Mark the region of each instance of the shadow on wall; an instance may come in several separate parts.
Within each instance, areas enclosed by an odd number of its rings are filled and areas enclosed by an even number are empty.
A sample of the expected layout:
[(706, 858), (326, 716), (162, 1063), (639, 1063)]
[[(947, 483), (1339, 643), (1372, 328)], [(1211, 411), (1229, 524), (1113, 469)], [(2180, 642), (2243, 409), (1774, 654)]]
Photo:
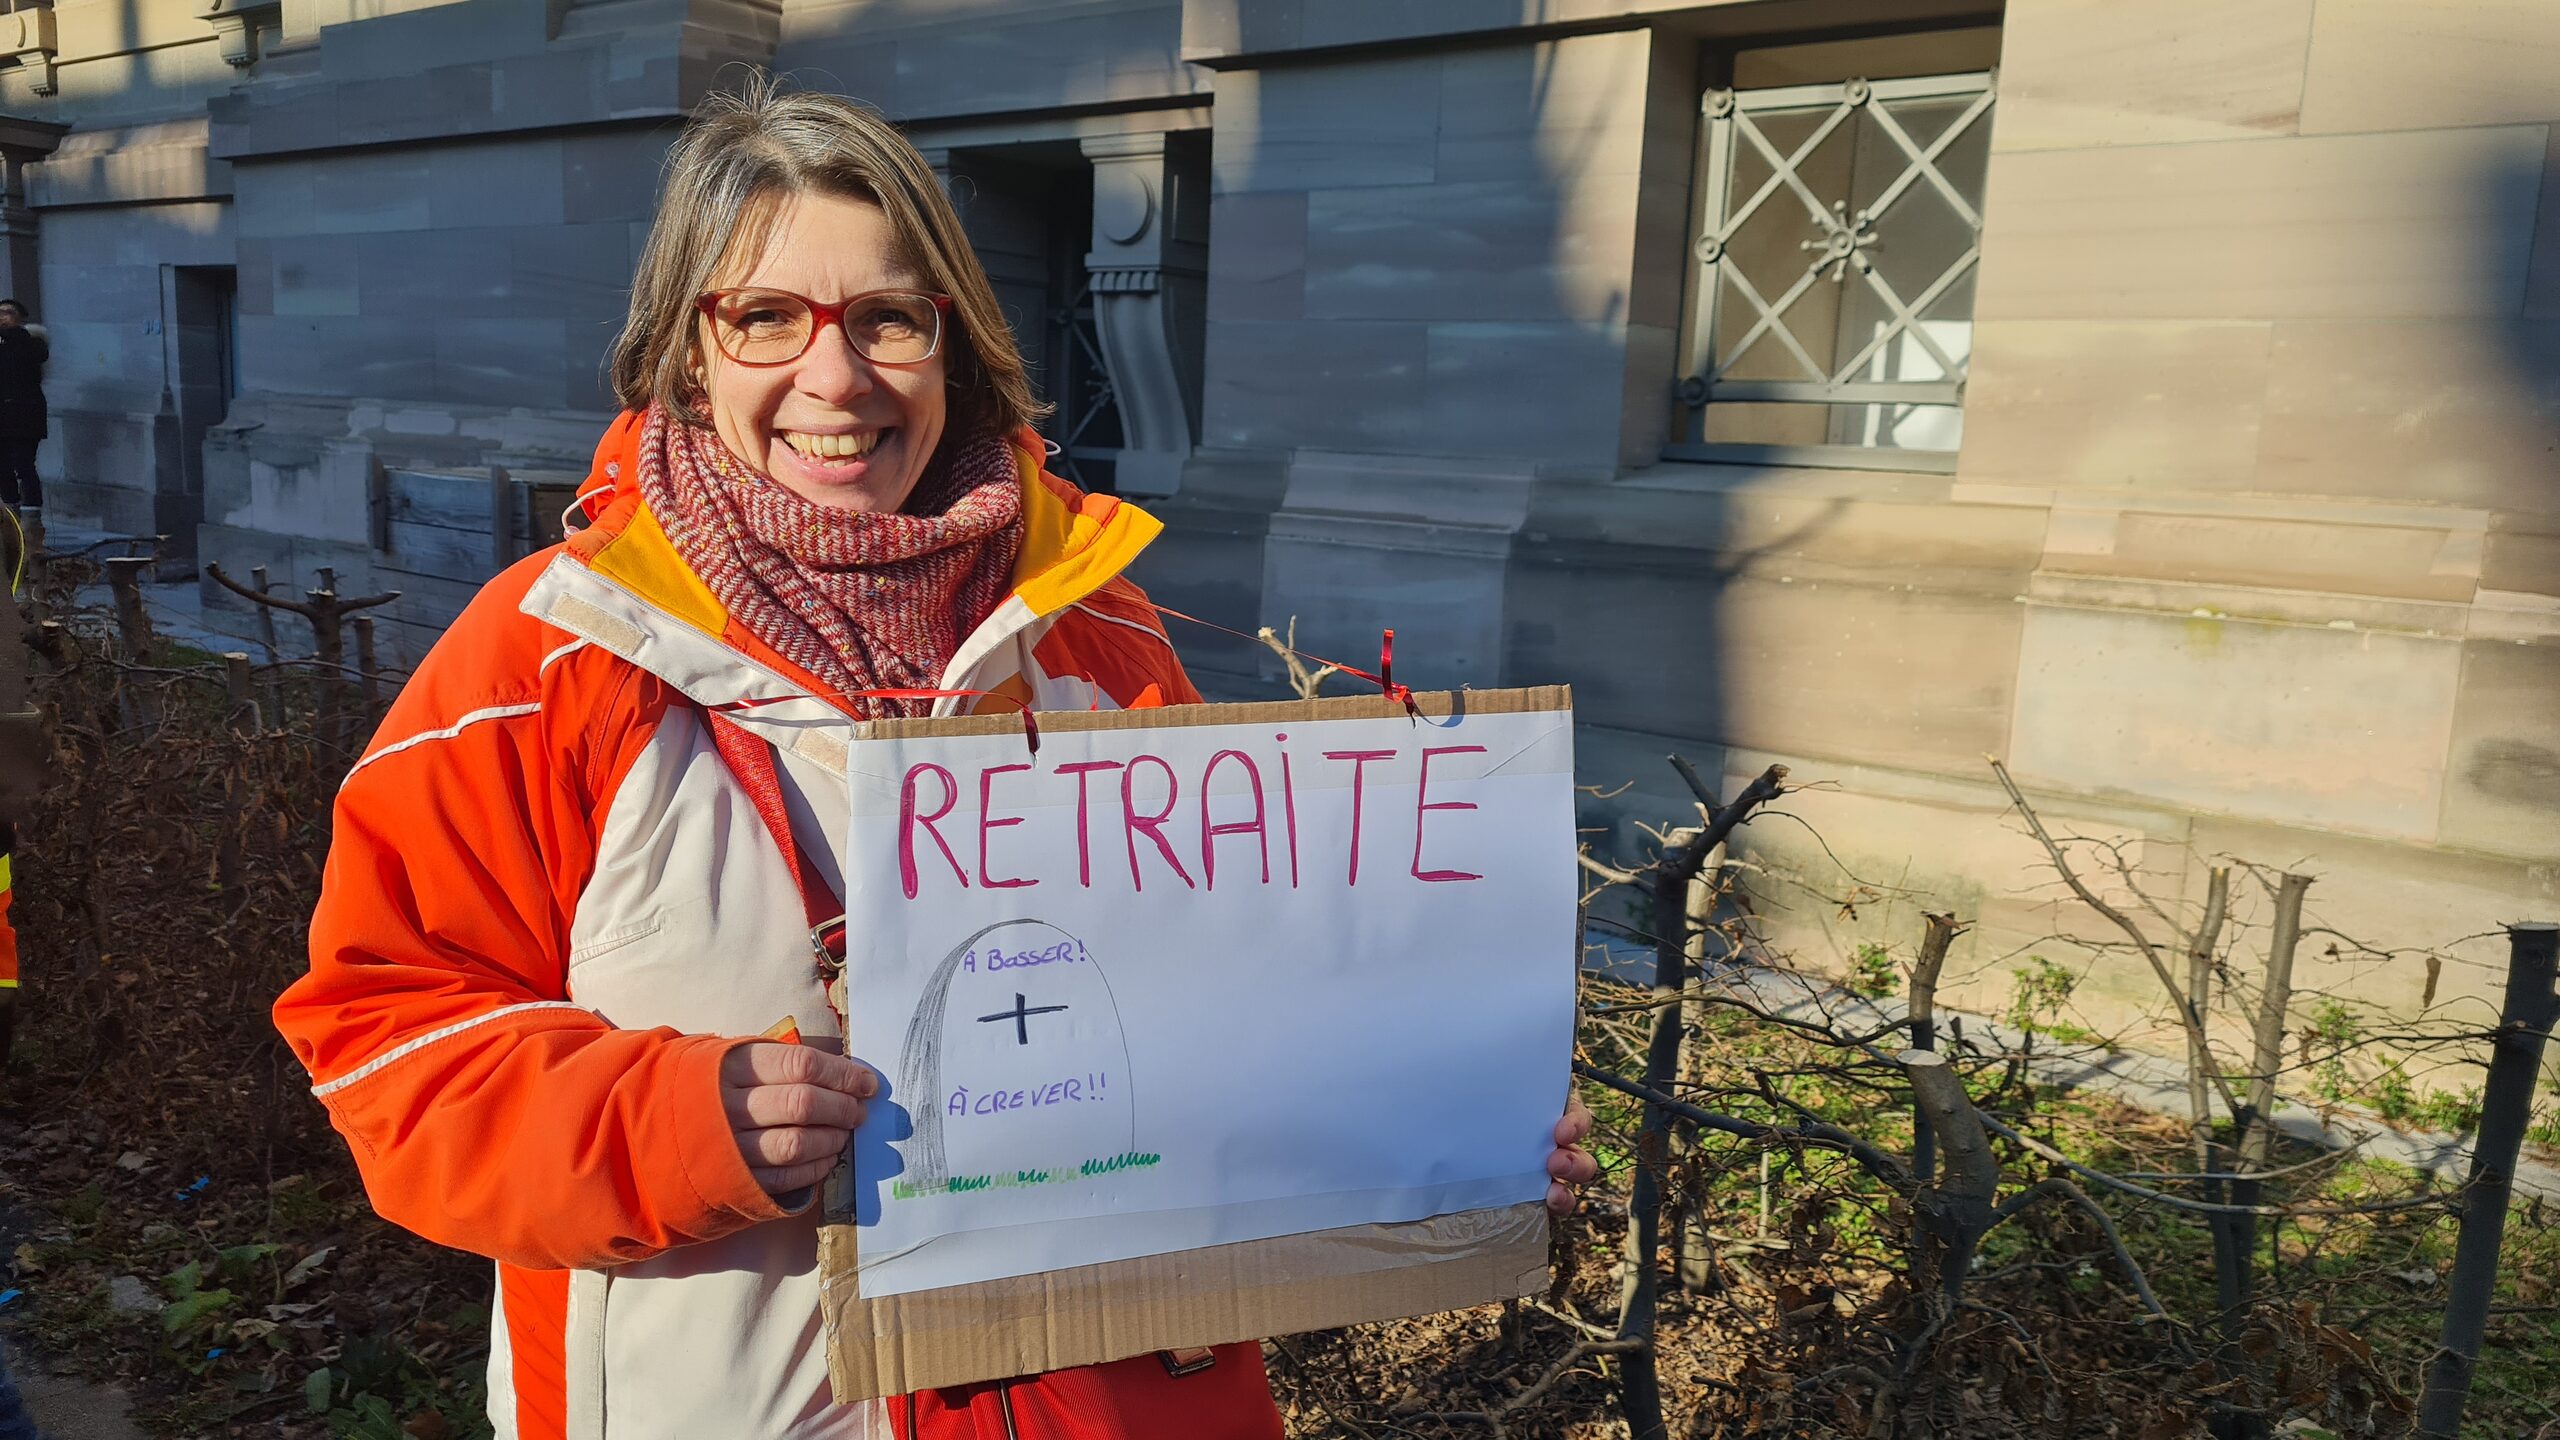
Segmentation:
[[(2492, 351), (2478, 367), (2480, 385), (2491, 393), (2452, 405), (2454, 426), (2507, 429), (2507, 444), (2493, 448), (2503, 474), (2473, 478), (2464, 490), (2491, 489), (2471, 501), (2498, 511), (2481, 546), (2473, 639), (2466, 645), (2446, 777), (2445, 841), (2549, 858), (2560, 817), (2560, 729), (2549, 700), (2560, 691), (2560, 638), (2547, 633), (2549, 608), (2560, 595), (2560, 196), (2551, 193), (2556, 176), (2533, 150), (2482, 172), (2482, 252), (2474, 260), (2492, 292), (2485, 296), (2476, 342)], [(2445, 448), (2453, 465), (2481, 449), (2475, 434)], [(2520, 612), (2544, 614), (2541, 625), (2498, 625), (2498, 619), (2525, 620)]]

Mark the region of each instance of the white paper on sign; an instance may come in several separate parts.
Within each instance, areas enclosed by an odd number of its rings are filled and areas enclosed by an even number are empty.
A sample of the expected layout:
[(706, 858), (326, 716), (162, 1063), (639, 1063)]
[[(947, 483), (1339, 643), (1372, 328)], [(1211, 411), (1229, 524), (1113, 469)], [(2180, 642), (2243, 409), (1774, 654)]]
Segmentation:
[(847, 855), (849, 1052), (880, 1070), (889, 1088), (855, 1142), (860, 1295), (882, 1296), (1361, 1223), (1400, 1221), (1537, 1199), (1567, 1086), (1577, 945), (1570, 714), (1548, 712), (1045, 732), (1036, 759), (1018, 734), (863, 741), (855, 746)]

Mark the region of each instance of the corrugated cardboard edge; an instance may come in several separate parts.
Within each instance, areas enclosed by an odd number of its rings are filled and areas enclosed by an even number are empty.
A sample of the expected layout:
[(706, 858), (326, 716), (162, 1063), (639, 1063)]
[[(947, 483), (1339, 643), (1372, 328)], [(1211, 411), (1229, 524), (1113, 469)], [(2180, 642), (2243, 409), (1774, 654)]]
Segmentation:
[(1105, 1362), (1159, 1350), (1225, 1343), (1477, 1306), (1542, 1293), (1549, 1281), (1548, 1223), (1542, 1201), (1396, 1224), (1360, 1226), (1201, 1249), (866, 1301), (854, 1294), (855, 1226), (823, 1226), (820, 1240), (821, 1302), (829, 1337), (829, 1374), (838, 1403)]
[[(1296, 701), (1188, 705), (1134, 710), (1037, 712), (1036, 725), (1042, 733), (1206, 725), (1284, 723), (1402, 717), (1408, 713), (1402, 705), (1383, 694)], [(1558, 685), (1499, 690), (1415, 693), (1414, 709), (1427, 719), (1444, 719), (1452, 715), (1571, 711), (1571, 687)], [(960, 736), (1020, 733), (1024, 727), (1020, 713), (999, 706), (976, 715), (933, 718), (894, 718), (860, 722), (853, 727), (855, 741), (931, 736)]]
[[(1478, 1306), (1541, 1293), (1548, 1283), (1548, 1223), (1542, 1202), (1239, 1243), (871, 1300), (856, 1294), (857, 1227), (824, 1225), (820, 1237), (821, 1306), (828, 1341), (830, 1382), (838, 1403), (1111, 1361), (1154, 1351), (1226, 1343)], [(1037, 725), (1048, 733), (1185, 725), (1287, 723), (1405, 716), (1405, 707), (1385, 695), (1301, 701), (1185, 706), (1135, 711), (1041, 712)], [(1569, 687), (1551, 686), (1494, 691), (1436, 692), (1412, 697), (1422, 717), (1571, 710)], [(879, 720), (857, 727), (857, 739), (1017, 733), (1020, 716), (992, 713), (965, 717)]]

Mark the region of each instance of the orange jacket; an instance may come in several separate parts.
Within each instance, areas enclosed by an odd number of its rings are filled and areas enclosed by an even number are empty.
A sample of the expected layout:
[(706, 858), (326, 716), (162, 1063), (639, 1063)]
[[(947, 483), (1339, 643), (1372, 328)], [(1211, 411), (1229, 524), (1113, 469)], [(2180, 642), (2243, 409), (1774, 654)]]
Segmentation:
[[(424, 1236), (498, 1261), (489, 1407), (498, 1436), (522, 1440), (616, 1440), (625, 1436), (885, 1437), (883, 1407), (832, 1404), (817, 1299), (814, 1214), (788, 1214), (753, 1182), (728, 1130), (717, 1082), (722, 1055), (788, 1015), (818, 1038), (836, 1028), (813, 965), (793, 876), (709, 739), (699, 706), (751, 700), (734, 718), (774, 743), (803, 848), (840, 885), (838, 808), (848, 756), (845, 712), (816, 683), (738, 627), (685, 565), (635, 490), (637, 417), (624, 416), (604, 438), (583, 504), (593, 524), (492, 580), (423, 662), (341, 789), (307, 973), (276, 1002), (275, 1018), (349, 1145), (379, 1213)], [(1161, 527), (1143, 512), (1044, 475), (1027, 432), (1020, 448), (1027, 535), (1010, 594), (953, 660), (943, 687), (995, 691), (1046, 709), (1197, 701), (1145, 596), (1120, 573)], [(1222, 1351), (1218, 1381), (1186, 1392), (1232, 1416), (1186, 1434), (1278, 1436), (1255, 1347)], [(1170, 1380), (1151, 1356), (1015, 1385), (1015, 1394), (1131, 1391), (1139, 1409)]]

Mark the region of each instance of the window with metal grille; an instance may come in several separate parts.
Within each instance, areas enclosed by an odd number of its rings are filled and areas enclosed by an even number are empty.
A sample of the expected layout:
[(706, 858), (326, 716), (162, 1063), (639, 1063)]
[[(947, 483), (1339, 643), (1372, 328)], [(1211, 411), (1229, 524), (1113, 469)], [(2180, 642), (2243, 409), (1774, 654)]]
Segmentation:
[(1871, 468), (1951, 469), (1959, 440), (1996, 72), (1960, 73), (1710, 89), (1703, 96), (1688, 308), (1676, 395), (1675, 458)]

